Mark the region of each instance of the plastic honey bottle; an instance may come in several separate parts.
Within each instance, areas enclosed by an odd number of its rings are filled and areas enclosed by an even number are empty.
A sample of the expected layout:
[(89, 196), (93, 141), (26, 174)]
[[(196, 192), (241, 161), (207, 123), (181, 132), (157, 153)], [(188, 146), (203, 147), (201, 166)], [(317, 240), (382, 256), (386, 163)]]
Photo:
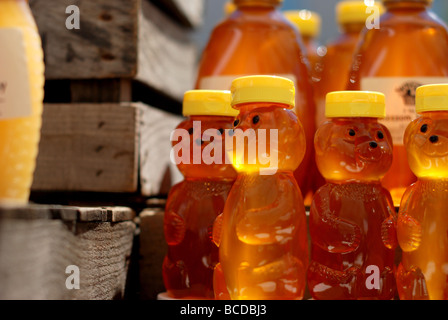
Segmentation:
[(383, 0), (386, 11), (381, 17), (378, 29), (373, 28), (364, 33), (360, 44), (355, 55), (348, 88), (354, 90), (369, 90), (382, 92), (386, 95), (387, 117), (382, 121), (389, 129), (393, 138), (394, 148), (393, 163), (391, 169), (384, 179), (384, 185), (391, 192), (395, 205), (398, 206), (405, 189), (416, 180), (410, 169), (406, 157), (406, 150), (403, 144), (403, 135), (408, 124), (416, 118), (415, 105), (415, 92), (417, 87), (427, 84), (443, 83), (448, 81), (448, 34), (446, 26), (429, 8), (432, 1), (428, 0)]
[(326, 51), (319, 45), (318, 39), (321, 31), (321, 18), (319, 13), (304, 9), (302, 10), (289, 10), (283, 12), (286, 18), (294, 24), (298, 29), (302, 37), (305, 48), (306, 54), (310, 64), (312, 79), (316, 81), (320, 78), (321, 65), (320, 65), (322, 52)]
[[(356, 47), (359, 42), (361, 31), (365, 28), (367, 19), (373, 10), (369, 10), (364, 1), (351, 1), (347, 0), (338, 3), (335, 10), (337, 24), (340, 26), (340, 33), (337, 38), (329, 42), (326, 46), (326, 52), (322, 58), (321, 67), (322, 69), (320, 79), (317, 85), (316, 93), (317, 97), (316, 108), (316, 126), (318, 127), (326, 121), (325, 114), (325, 102), (326, 96), (329, 92), (342, 91), (346, 89), (350, 71)], [(382, 10), (382, 6), (375, 5), (375, 10)]]
[(0, 203), (28, 203), (39, 143), (44, 91), (44, 71), (43, 52), (39, 35), (27, 0), (0, 0), (0, 41), (2, 45), (0, 49)]
[(448, 84), (441, 85), (430, 85), (419, 87), (416, 92), (416, 110), (420, 117), (410, 123), (405, 133), (405, 146), (407, 151), (410, 168), (419, 179), (407, 189), (402, 199), (397, 222), (397, 232), (399, 244), (402, 250), (402, 260), (396, 276), (399, 296), (403, 300), (420, 300), (424, 299), (439, 300), (448, 300), (448, 219), (446, 212), (448, 201)]
[(307, 276), (309, 289), (314, 299), (338, 300), (357, 299), (393, 299), (396, 289), (394, 274), (394, 255), (397, 244), (395, 226), (396, 217), (390, 193), (381, 184), (381, 179), (391, 166), (392, 160), (392, 138), (386, 127), (378, 122), (378, 118), (385, 118), (385, 95), (376, 92), (344, 91), (327, 94), (326, 116), (330, 119), (317, 130), (315, 141), (317, 166), (327, 182), (314, 196), (310, 212), (311, 260)]
[[(237, 79), (232, 84), (232, 105), (241, 112), (234, 122), (233, 146), (227, 148), (238, 176), (229, 194), (223, 213), (216, 221), (213, 234), (215, 243), (219, 245), (220, 265), (216, 267), (215, 281), (215, 295), (219, 297), (228, 295), (231, 299), (267, 300), (276, 299), (302, 299), (306, 283), (306, 270), (308, 262), (308, 250), (306, 220), (303, 198), (293, 174), (305, 154), (306, 141), (303, 128), (296, 114), (291, 110), (295, 102), (293, 82), (285, 78), (265, 76), (250, 76)], [(263, 151), (252, 152), (254, 146)]]
[(297, 94), (295, 103), (297, 112), (303, 124), (309, 146), (302, 164), (295, 173), (296, 178), (304, 195), (311, 191), (309, 170), (314, 165), (313, 150), (313, 139), (315, 131), (315, 106), (311, 80), (308, 68), (309, 64), (305, 54), (302, 50), (303, 44), (300, 33), (285, 17), (279, 9), (283, 0), (234, 0), (237, 9), (227, 18), (216, 26), (203, 53), (199, 68), (196, 89), (208, 89), (229, 90), (233, 80), (239, 77), (253, 75), (275, 75), (291, 79), (295, 84)]
[(213, 270), (218, 261), (218, 249), (212, 240), (212, 227), (216, 217), (222, 213), (227, 196), (236, 178), (236, 172), (226, 157), (225, 148), (226, 131), (232, 128), (235, 116), (239, 113), (230, 107), (231, 95), (229, 91), (211, 91), (194, 90), (184, 93), (183, 113), (187, 118), (174, 130), (173, 149), (175, 161), (185, 180), (172, 187), (168, 196), (164, 220), (164, 229), (168, 250), (163, 265), (163, 279), (169, 296), (180, 299), (213, 299)]

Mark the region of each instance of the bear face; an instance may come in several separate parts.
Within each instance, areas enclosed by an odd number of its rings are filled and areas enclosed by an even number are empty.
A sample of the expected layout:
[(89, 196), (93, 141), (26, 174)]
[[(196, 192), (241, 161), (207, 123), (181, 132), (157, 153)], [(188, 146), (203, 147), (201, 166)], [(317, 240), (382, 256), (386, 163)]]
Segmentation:
[(373, 118), (335, 118), (323, 124), (316, 133), (315, 137), (316, 159), (317, 165), (321, 173), (327, 181), (377, 181), (381, 179), (389, 169), (391, 165), (393, 152), (392, 139), (390, 134), (386, 127)]
[(232, 148), (227, 151), (233, 152), (232, 161), (237, 171), (246, 172), (259, 172), (263, 174), (274, 174), (278, 171), (293, 171), (299, 166), (305, 155), (306, 145), (305, 134), (302, 125), (293, 111), (280, 107), (271, 103), (253, 103), (240, 107), (240, 113), (236, 118), (234, 124), (234, 142)]
[(421, 116), (409, 124), (405, 133), (404, 143), (407, 150), (408, 160), (411, 169), (416, 176), (420, 178), (448, 178), (448, 112), (444, 111), (436, 111), (432, 112), (426, 112)]
[(192, 116), (187, 119), (178, 125), (177, 129), (183, 129), (184, 132), (188, 132), (188, 137), (183, 137), (177, 141), (173, 141), (173, 148), (175, 156), (182, 159), (176, 159), (177, 167), (186, 178), (218, 179), (231, 180), (235, 180), (237, 174), (232, 165), (229, 159), (226, 159), (225, 146), (228, 133), (232, 128), (234, 119), (233, 117), (214, 116)]

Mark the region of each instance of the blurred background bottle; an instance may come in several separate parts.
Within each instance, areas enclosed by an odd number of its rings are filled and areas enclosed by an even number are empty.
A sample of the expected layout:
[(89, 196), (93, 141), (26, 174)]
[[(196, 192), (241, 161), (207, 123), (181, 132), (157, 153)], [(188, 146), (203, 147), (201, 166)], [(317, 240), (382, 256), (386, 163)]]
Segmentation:
[(311, 185), (309, 172), (314, 164), (313, 153), (313, 143), (315, 128), (315, 107), (312, 87), (306, 55), (303, 51), (303, 42), (299, 33), (284, 16), (280, 11), (281, 0), (233, 0), (236, 10), (214, 28), (202, 56), (199, 66), (196, 89), (229, 90), (233, 80), (238, 77), (250, 75), (276, 75), (290, 79), (295, 83), (296, 91), (296, 111), (304, 125), (307, 142), (307, 152), (304, 160), (295, 175), (304, 196), (311, 191)]
[(33, 16), (26, 0), (1, 0), (0, 5), (0, 41), (2, 45), (0, 49), (0, 182), (0, 203), (18, 203), (23, 204), (28, 202), (33, 176), (40, 137), (41, 117), (43, 106), (44, 88), (44, 71), (43, 52), (41, 42)]
[(430, 11), (432, 0), (383, 0), (386, 11), (380, 18), (378, 29), (372, 28), (363, 32), (361, 41), (355, 55), (348, 85), (348, 90), (363, 90), (378, 91), (386, 94), (387, 117), (382, 123), (386, 125), (392, 134), (394, 146), (393, 164), (389, 172), (384, 179), (384, 185), (391, 192), (395, 205), (399, 205), (403, 193), (406, 187), (414, 182), (415, 178), (408, 166), (406, 151), (403, 145), (403, 135), (408, 124), (416, 117), (415, 106), (415, 92), (417, 87), (427, 84), (448, 82), (448, 34), (446, 26), (434, 13)]

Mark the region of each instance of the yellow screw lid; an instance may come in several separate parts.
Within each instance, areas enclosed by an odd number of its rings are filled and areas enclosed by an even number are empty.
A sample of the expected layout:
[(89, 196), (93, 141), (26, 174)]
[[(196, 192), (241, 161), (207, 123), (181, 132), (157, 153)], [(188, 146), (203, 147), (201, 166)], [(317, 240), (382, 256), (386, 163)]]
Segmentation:
[(286, 18), (294, 24), (300, 31), (302, 35), (311, 37), (316, 38), (320, 35), (321, 27), (321, 18), (319, 14), (315, 12), (308, 10), (290, 10), (283, 12)]
[(183, 102), (183, 115), (186, 116), (198, 115), (219, 116), (225, 116), (234, 117), (238, 115), (238, 111), (231, 107), (231, 95), (230, 91), (212, 90), (191, 90), (186, 92), (185, 91)]
[[(364, 23), (371, 14), (366, 11), (367, 7), (368, 7), (364, 1), (352, 1), (348, 0), (346, 1), (342, 1), (337, 4), (336, 9), (336, 18), (339, 25), (350, 23)], [(384, 11), (384, 9), (382, 5), (375, 2), (372, 6), (378, 7), (381, 15)]]
[(226, 17), (231, 15), (236, 9), (237, 8), (235, 4), (234, 4), (232, 0), (229, 0), (225, 3), (224, 8), (224, 13)]
[(431, 85), (426, 85), (418, 87), (416, 91), (416, 112), (419, 113), (430, 111), (448, 111), (448, 84), (433, 84)]
[(385, 118), (386, 114), (385, 107), (385, 95), (379, 92), (365, 91), (340, 91), (336, 92), (331, 92), (326, 95), (326, 110), (325, 114), (327, 118), (348, 117), (362, 117), (381, 118)]
[(287, 105), (286, 108), (292, 109), (295, 105), (295, 89), (294, 82), (283, 77), (258, 75), (259, 76), (251, 76), (241, 77), (234, 80), (231, 85), (232, 101), (232, 106), (237, 109), (239, 104), (255, 102), (266, 102), (277, 103)]

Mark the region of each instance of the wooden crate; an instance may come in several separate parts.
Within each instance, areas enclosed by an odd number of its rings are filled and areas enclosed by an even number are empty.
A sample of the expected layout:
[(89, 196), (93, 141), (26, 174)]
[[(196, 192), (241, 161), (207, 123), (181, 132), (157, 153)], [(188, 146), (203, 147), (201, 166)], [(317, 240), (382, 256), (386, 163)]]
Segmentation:
[[(22, 207), (0, 207), (0, 300), (17, 299), (23, 300), (38, 299), (64, 300), (69, 299), (90, 299), (94, 300), (119, 299), (124, 296), (127, 273), (135, 229), (133, 210), (124, 207), (92, 208), (30, 205)], [(79, 273), (79, 289), (73, 288), (74, 281), (68, 277), (75, 275), (72, 266), (77, 266)]]
[[(78, 104), (45, 104), (44, 108), (39, 153), (32, 187), (32, 191), (77, 191), (94, 192), (137, 193), (147, 196), (167, 193), (170, 186), (183, 178), (170, 160), (171, 147), (170, 134), (183, 118), (167, 113), (140, 103), (110, 103), (96, 104), (80, 103)], [(166, 183), (167, 176), (170, 181)]]
[[(66, 79), (72, 93), (71, 102), (96, 102), (89, 97), (92, 88), (97, 91), (101, 90), (118, 97), (118, 101), (131, 101), (133, 83), (138, 82), (177, 101), (181, 101), (185, 91), (194, 88), (198, 51), (185, 28), (164, 13), (148, 0), (106, 0), (86, 1), (58, 0), (30, 0), (30, 5), (36, 20), (43, 43), (46, 67), (45, 75), (47, 81)], [(80, 12), (80, 29), (66, 29), (65, 24), (69, 14), (64, 14), (67, 7), (74, 4), (78, 5)], [(191, 2), (173, 0), (161, 2), (171, 4), (186, 16)], [(99, 79), (106, 81), (116, 81), (117, 90), (101, 89), (103, 85), (98, 83)], [(200, 8), (201, 1), (197, 0), (195, 7)], [(199, 19), (191, 17), (190, 21)]]

